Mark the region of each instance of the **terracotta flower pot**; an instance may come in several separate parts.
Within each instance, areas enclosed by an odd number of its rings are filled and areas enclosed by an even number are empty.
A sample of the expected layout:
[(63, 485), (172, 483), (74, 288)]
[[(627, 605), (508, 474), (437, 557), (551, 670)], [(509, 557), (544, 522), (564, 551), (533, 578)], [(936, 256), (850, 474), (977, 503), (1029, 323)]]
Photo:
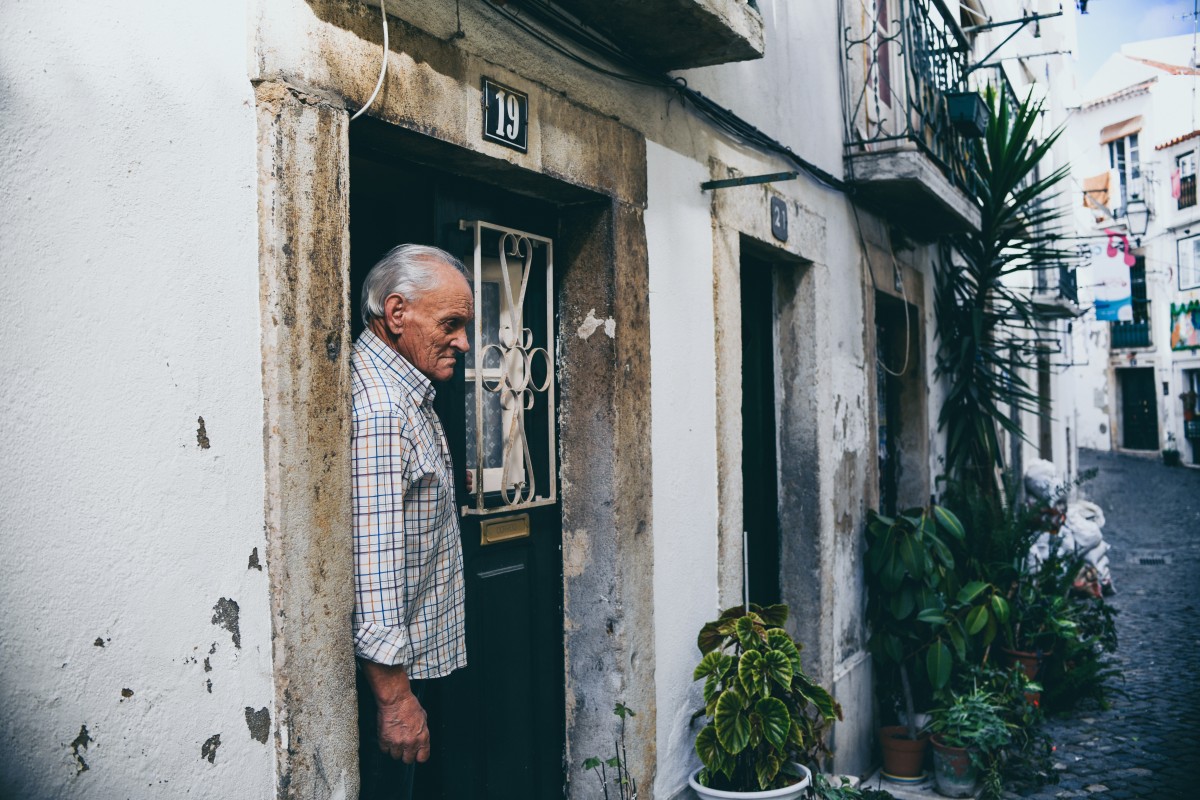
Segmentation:
[(977, 788), (978, 780), (978, 769), (971, 761), (967, 748), (955, 747), (944, 744), (936, 734), (932, 737), (935, 783), (937, 791), (945, 796), (961, 798), (973, 796)]
[(885, 777), (891, 776), (899, 778), (918, 778), (924, 775), (923, 765), (930, 737), (928, 733), (922, 734), (915, 740), (908, 738), (909, 732), (906, 726), (882, 726), (879, 731), (879, 739), (882, 746)]
[(1040, 654), (1036, 652), (1020, 651), (1012, 650), (1005, 648), (1003, 652), (1007, 658), (1007, 662), (1010, 667), (1019, 664), (1027, 679), (1034, 680), (1039, 670), (1041, 662), (1049, 653)]

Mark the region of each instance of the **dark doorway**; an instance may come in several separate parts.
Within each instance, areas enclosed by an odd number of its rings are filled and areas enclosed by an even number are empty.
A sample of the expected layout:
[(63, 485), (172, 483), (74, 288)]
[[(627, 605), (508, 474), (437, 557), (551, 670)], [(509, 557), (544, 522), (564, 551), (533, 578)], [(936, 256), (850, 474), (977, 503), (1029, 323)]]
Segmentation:
[[(565, 715), (562, 612), (561, 505), (554, 504), (521, 510), (521, 514), (461, 515), (466, 591), (467, 668), (427, 685), (425, 701), (433, 746), (431, 760), (417, 771), (415, 797), (425, 800), (546, 800), (562, 798)], [(555, 206), (486, 184), (397, 158), (376, 124), (352, 129), (350, 187), (351, 274), (354, 336), (363, 328), (358, 316), (359, 293), (365, 273), (389, 248), (404, 242), (431, 244), (451, 252), (473, 268), (473, 231), (460, 228), (460, 220), (482, 220), (553, 239), (559, 218)], [(435, 407), (445, 428), (455, 466), (456, 493), (460, 509), (474, 503), (465, 486), (466, 463), (475, 459), (473, 382), (466, 379), (479, 347), (459, 362), (454, 379), (438, 386)], [(555, 299), (545, 286), (545, 247), (530, 269), (543, 271), (530, 281), (524, 307), (541, 311), (525, 315), (521, 322), (538, 341), (554, 343), (557, 331), (547, 329), (547, 305)], [(531, 452), (547, 452), (549, 408), (544, 401), (525, 412)], [(485, 543), (481, 523), (515, 518), (528, 515)], [(477, 314), (494, 321), (497, 313), (482, 314), (496, 292), (485, 277)], [(535, 467), (537, 484), (544, 489), (558, 478), (543, 465)], [(484, 342), (494, 340), (485, 329)]]
[(776, 372), (774, 322), (774, 271), (773, 264), (743, 251), (740, 265), (741, 281), (742, 351), (742, 445), (743, 523), (748, 543), (748, 576), (751, 601), (761, 605), (778, 603), (780, 599), (779, 515), (778, 510), (775, 376)]
[(1127, 449), (1138, 450), (1157, 450), (1159, 446), (1159, 439), (1157, 413), (1157, 397), (1155, 389), (1155, 370), (1151, 367), (1146, 368), (1129, 368), (1117, 370), (1121, 396), (1122, 434), (1122, 446)]
[(921, 442), (925, 428), (923, 371), (920, 365), (920, 316), (916, 308), (902, 300), (881, 292), (875, 292), (876, 357), (875, 362), (877, 456), (881, 512), (891, 515), (908, 506), (920, 504), (927, 495), (922, 481), (924, 452)]
[(1039, 434), (1038, 442), (1039, 450), (1039, 458), (1053, 462), (1052, 397), (1051, 369), (1049, 357), (1039, 355), (1037, 359), (1038, 426)]

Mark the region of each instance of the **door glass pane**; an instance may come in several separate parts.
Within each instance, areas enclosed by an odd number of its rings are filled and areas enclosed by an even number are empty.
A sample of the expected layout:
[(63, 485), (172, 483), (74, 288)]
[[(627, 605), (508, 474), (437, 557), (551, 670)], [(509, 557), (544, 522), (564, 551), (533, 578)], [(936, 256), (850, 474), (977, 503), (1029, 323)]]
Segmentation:
[[(503, 410), (501, 404), (501, 394), (485, 390), (483, 400), (483, 411), (485, 419), (484, 432), (484, 457), (481, 465), (483, 469), (500, 469), (503, 465)], [(471, 464), (479, 463), (477, 453), (476, 393), (474, 382), (467, 382), (465, 388), (466, 422), (466, 463)]]
[[(468, 338), (471, 348), (466, 355), (466, 369), (471, 370), (475, 368), (475, 356), (480, 350), (499, 343), (499, 334), (501, 310), (501, 288), (498, 281), (483, 280), (480, 287), (480, 306), (475, 310), (480, 319), (482, 331), (482, 346), (477, 346), (474, 340), (474, 325), (468, 325)], [(491, 348), (483, 357), (484, 370), (500, 369), (501, 357), (497, 348)]]

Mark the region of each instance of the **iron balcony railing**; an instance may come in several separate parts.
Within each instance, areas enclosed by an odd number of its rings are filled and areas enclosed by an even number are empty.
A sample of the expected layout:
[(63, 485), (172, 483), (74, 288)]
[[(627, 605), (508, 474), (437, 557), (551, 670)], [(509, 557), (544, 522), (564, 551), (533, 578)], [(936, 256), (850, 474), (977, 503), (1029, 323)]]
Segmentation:
[(1152, 343), (1149, 301), (1142, 301), (1134, 300), (1135, 317), (1134, 321), (1119, 321), (1110, 323), (1111, 337), (1111, 349), (1118, 349), (1150, 347)]
[(846, 156), (916, 147), (927, 154), (955, 186), (976, 197), (978, 183), (973, 144), (951, 125), (946, 95), (968, 90), (970, 44), (942, 0), (851, 0), (845, 4), (844, 51), (848, 122)]

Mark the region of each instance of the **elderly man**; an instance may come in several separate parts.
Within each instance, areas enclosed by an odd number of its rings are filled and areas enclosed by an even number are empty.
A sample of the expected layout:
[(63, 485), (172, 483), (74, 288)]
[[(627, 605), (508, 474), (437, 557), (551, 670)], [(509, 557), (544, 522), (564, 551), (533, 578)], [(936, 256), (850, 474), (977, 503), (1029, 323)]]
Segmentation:
[(430, 741), (426, 715), (420, 701), (423, 680), (442, 677), (465, 665), (462, 557), (448, 443), (432, 406), (435, 381), (446, 381), (453, 375), (458, 355), (469, 350), (466, 329), (474, 315), (472, 292), (462, 263), (438, 248), (406, 244), (395, 248), (373, 267), (364, 283), (361, 309), (366, 328), (354, 345), (352, 359), (353, 419), (353, 542), (356, 598), (353, 626), (359, 673), (362, 798), (410, 798), (414, 764), (429, 759)]

